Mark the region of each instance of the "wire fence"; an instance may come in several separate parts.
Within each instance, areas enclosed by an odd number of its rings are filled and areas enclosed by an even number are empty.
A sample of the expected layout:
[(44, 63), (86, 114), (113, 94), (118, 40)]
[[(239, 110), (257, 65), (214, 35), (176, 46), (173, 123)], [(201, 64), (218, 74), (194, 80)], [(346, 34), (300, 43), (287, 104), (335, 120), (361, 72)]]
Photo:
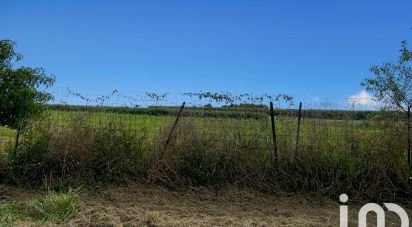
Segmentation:
[[(53, 128), (54, 133), (58, 134), (84, 127), (88, 127), (95, 131), (110, 128), (111, 130), (126, 132), (134, 136), (145, 134), (153, 141), (161, 137), (167, 137), (167, 140), (175, 138), (177, 134), (184, 132), (190, 134), (195, 133), (199, 136), (217, 139), (224, 137), (230, 137), (235, 140), (241, 137), (255, 144), (256, 150), (266, 150), (270, 152), (277, 148), (279, 153), (293, 151), (297, 153), (302, 146), (312, 146), (320, 141), (327, 143), (333, 141), (335, 148), (348, 151), (353, 150), (360, 138), (364, 138), (385, 132), (387, 125), (396, 126), (403, 137), (404, 125), (402, 119), (399, 114), (378, 112), (376, 106), (365, 111), (365, 106), (357, 105), (349, 102), (336, 104), (326, 103), (321, 105), (303, 103), (299, 112), (299, 105), (295, 103), (286, 95), (270, 95), (266, 94), (258, 96), (250, 94), (238, 94), (202, 92), (196, 93), (156, 93), (148, 92), (133, 96), (127, 96), (115, 90), (108, 95), (87, 97), (76, 92), (69, 90), (66, 99), (49, 104), (41, 118), (30, 120)], [(7, 149), (11, 149), (16, 142), (16, 130), (0, 126), (0, 152), (4, 154)], [(268, 103), (275, 103), (273, 112), (274, 122), (271, 122), (271, 112)], [(180, 113), (182, 101), (186, 102), (184, 107)]]
[[(145, 95), (150, 97), (141, 104), (122, 105), (107, 101), (106, 97), (89, 98), (75, 93), (85, 103), (50, 103), (40, 117), (20, 118), (19, 125), (23, 125), (22, 130), (0, 127), (0, 175), (31, 184), (40, 184), (46, 181), (48, 185), (59, 185), (63, 182), (90, 182), (123, 182), (127, 180), (136, 180), (173, 187), (185, 185), (212, 185), (218, 188), (225, 184), (241, 185), (269, 191), (281, 189), (296, 192), (319, 192), (335, 195), (343, 191), (380, 198), (389, 198), (397, 193), (408, 194), (410, 189), (407, 183), (410, 175), (406, 117), (395, 111), (381, 111), (367, 110), (356, 105), (347, 105), (343, 108), (336, 108), (332, 105), (316, 106), (305, 103), (292, 103), (288, 96), (278, 95), (235, 95), (203, 92), (184, 95), (174, 104), (170, 101), (160, 102), (168, 96), (150, 93)], [(16, 140), (20, 131), (20, 142)]]

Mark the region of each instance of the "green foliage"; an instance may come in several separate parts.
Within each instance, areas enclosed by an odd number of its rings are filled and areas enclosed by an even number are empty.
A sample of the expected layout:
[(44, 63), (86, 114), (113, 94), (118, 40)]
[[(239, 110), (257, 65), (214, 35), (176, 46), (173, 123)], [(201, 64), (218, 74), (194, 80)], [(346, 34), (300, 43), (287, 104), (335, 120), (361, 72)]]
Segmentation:
[(408, 48), (407, 40), (401, 43), (400, 56), (397, 62), (393, 63), (385, 63), (381, 66), (373, 66), (370, 70), (375, 74), (375, 78), (371, 79), (367, 79), (361, 84), (366, 87), (366, 89), (374, 94), (378, 100), (385, 104), (386, 108), (393, 110), (401, 111), (405, 113), (407, 120), (406, 122), (408, 126), (407, 130), (408, 138), (407, 137), (408, 145), (407, 149), (408, 157), (408, 163), (411, 169), (412, 167), (412, 129), (411, 120), (412, 98), (412, 52)]
[(93, 140), (93, 145), (91, 151), (90, 161), (88, 161), (87, 166), (92, 171), (92, 176), (96, 181), (105, 182), (109, 182), (124, 181), (131, 178), (135, 179), (142, 176), (144, 171), (144, 165), (142, 157), (142, 152), (145, 148), (145, 135), (143, 134), (137, 138), (130, 135), (125, 131), (113, 129), (110, 124), (109, 127), (96, 133)]
[(50, 162), (50, 157), (48, 151), (48, 146), (50, 141), (50, 137), (46, 134), (41, 133), (41, 134), (37, 136), (31, 135), (27, 135), (32, 137), (26, 138), (24, 142), (19, 146), (17, 151), (14, 150), (14, 148), (10, 147), (8, 156), (9, 160), (8, 177), (12, 182), (20, 184), (32, 184), (38, 182), (42, 178), (48, 175), (51, 163)]
[(76, 191), (70, 190), (65, 193), (60, 193), (50, 192), (43, 196), (33, 199), (25, 204), (21, 203), (0, 203), (0, 226), (14, 226), (16, 222), (33, 221), (40, 224), (45, 224), (48, 222), (60, 223), (68, 220), (78, 213), (80, 209), (78, 195)]
[(0, 90), (2, 91), (0, 94), (0, 125), (5, 125), (16, 128), (19, 120), (31, 117), (42, 111), (44, 104), (52, 99), (52, 95), (44, 90), (48, 88), (54, 84), (55, 79), (51, 76), (46, 75), (42, 68), (21, 67), (17, 69), (13, 69), (13, 61), (18, 61), (22, 59), (22, 56), (14, 51), (15, 43), (9, 40), (0, 40)]
[(3, 180), (8, 183), (27, 186), (32, 185), (37, 185), (43, 183), (47, 176), (52, 176), (55, 172), (54, 170), (59, 168), (58, 163), (54, 162), (55, 159), (49, 151), (49, 147), (51, 140), (51, 135), (48, 131), (47, 125), (37, 121), (30, 121), (27, 127), (22, 132), (21, 140), (17, 149), (15, 149), (14, 143), (6, 147), (6, 160), (5, 168), (0, 171), (4, 176)]
[(0, 221), (1, 225), (10, 225), (11, 227), (11, 224), (17, 221), (22, 221), (28, 219), (27, 214), (24, 213), (24, 208), (21, 204), (15, 203), (0, 203)]
[(33, 217), (35, 220), (42, 221), (63, 222), (68, 220), (74, 216), (80, 209), (78, 197), (77, 192), (70, 190), (66, 193), (60, 193), (50, 192), (44, 196), (42, 196), (33, 200), (28, 203), (28, 211), (31, 217)]
[(385, 104), (387, 108), (399, 110), (406, 112), (412, 107), (412, 52), (407, 47), (407, 41), (402, 41), (399, 60), (395, 62), (385, 63), (380, 66), (374, 66), (369, 70), (375, 74), (375, 78), (366, 79), (362, 84), (366, 89), (374, 94), (377, 99)]
[(132, 136), (129, 132), (113, 128), (111, 123), (106, 127), (99, 130), (93, 130), (87, 117), (81, 115), (67, 123), (71, 129), (55, 133), (56, 128), (49, 122), (43, 121), (40, 125), (35, 122), (28, 126), (23, 135), (24, 139), (16, 151), (11, 148), (9, 151), (9, 171), (6, 176), (11, 181), (18, 184), (35, 185), (42, 184), (46, 180), (49, 185), (55, 189), (65, 188), (67, 184), (79, 182), (91, 183), (94, 182), (124, 182), (128, 179), (136, 179), (140, 177), (144, 174), (144, 162), (142, 156), (142, 152), (146, 149), (147, 143), (146, 133), (143, 133), (139, 136)]
[(16, 43), (10, 40), (0, 40), (0, 71), (12, 67), (12, 62), (21, 60), (24, 57), (20, 54), (15, 52), (14, 48), (15, 44)]

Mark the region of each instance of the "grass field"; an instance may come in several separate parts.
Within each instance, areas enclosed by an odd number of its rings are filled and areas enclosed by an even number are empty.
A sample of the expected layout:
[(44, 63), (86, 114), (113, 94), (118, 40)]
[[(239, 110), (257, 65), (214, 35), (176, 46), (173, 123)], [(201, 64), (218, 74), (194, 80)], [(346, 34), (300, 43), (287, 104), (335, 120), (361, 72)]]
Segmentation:
[[(345, 119), (303, 118), (300, 129), (299, 147), (313, 146), (316, 143), (322, 143), (327, 146), (330, 152), (345, 152), (353, 150), (355, 145), (359, 146), (370, 141), (370, 138), (384, 133), (387, 128), (382, 121), (372, 120), (352, 120), (350, 115)], [(159, 138), (165, 136), (175, 120), (176, 116), (164, 115), (139, 115), (126, 113), (66, 111), (52, 111), (49, 113), (50, 121), (57, 126), (57, 130), (63, 130), (73, 127), (73, 122), (81, 119), (86, 120), (88, 125), (97, 130), (109, 127), (109, 126), (118, 130), (124, 130), (136, 135), (143, 134), (148, 136), (153, 144)], [(205, 137), (210, 136), (223, 137), (232, 136), (232, 140), (236, 136), (240, 136), (254, 144), (255, 149), (268, 151), (271, 150), (272, 144), (271, 124), (269, 114), (264, 118), (260, 117), (256, 118), (252, 117), (244, 118), (241, 116), (236, 118), (232, 117), (227, 118), (219, 117), (199, 117), (197, 112), (194, 117), (189, 114), (182, 117), (178, 125), (178, 129), (181, 124), (183, 128), (188, 127)], [(293, 116), (287, 116), (286, 114), (276, 117), (276, 133), (280, 152), (290, 153), (291, 151), (296, 149), (297, 117)], [(248, 116), (254, 116), (252, 111)], [(260, 116), (260, 110), (257, 114)], [(396, 130), (402, 130), (401, 127)]]
[[(195, 115), (184, 111), (167, 147), (165, 144), (176, 118), (173, 114), (169, 115), (155, 115), (114, 112), (82, 111), (75, 109), (74, 111), (62, 110), (49, 110), (41, 117), (27, 121), (27, 126), (22, 134), (19, 148), (9, 164), (5, 157), (6, 143), (2, 142), (3, 166), (13, 170), (4, 174), (9, 180), (26, 184), (42, 184), (46, 180), (58, 187), (86, 181), (96, 181), (113, 182), (128, 180), (149, 182), (174, 187), (185, 185), (212, 185), (219, 187), (223, 184), (233, 184), (255, 188), (267, 191), (315, 191), (329, 195), (336, 195), (342, 191), (351, 192), (357, 196), (378, 199), (386, 195), (403, 197), (409, 189), (405, 152), (406, 148), (405, 127), (401, 120), (375, 118), (367, 120), (353, 120), (353, 114), (341, 119), (329, 119), (322, 116), (310, 118), (303, 114), (300, 130), (299, 144), (297, 144), (297, 119), (295, 114), (288, 115), (284, 114), (276, 117), (276, 135), (278, 160), (275, 159), (270, 119), (269, 115), (262, 116), (261, 110), (230, 117), (203, 116), (197, 111)], [(1, 128), (1, 139), (12, 145), (15, 135), (15, 130)], [(260, 117), (253, 117), (255, 113)]]
[[(210, 190), (217, 194), (229, 193), (216, 201), (208, 197), (206, 203), (194, 198), (184, 198), (187, 204), (174, 213), (176, 198), (157, 199), (163, 191), (152, 200), (168, 205), (171, 210), (149, 206), (143, 209), (124, 207), (131, 205), (122, 198), (110, 196), (115, 194), (121, 196), (124, 192), (119, 188), (101, 192), (109, 194), (109, 200), (124, 204), (117, 208), (109, 202), (89, 195), (80, 195), (80, 199), (84, 201), (91, 199), (92, 203), (80, 202), (82, 212), (71, 217), (65, 223), (80, 224), (101, 223), (126, 224), (133, 222), (158, 225), (190, 225), (197, 223), (220, 225), (256, 225), (293, 223), (301, 226), (326, 224), (332, 226), (337, 224), (336, 212), (329, 212), (336, 204), (330, 201), (320, 206), (305, 205), (301, 209), (313, 208), (314, 211), (296, 211), (300, 205), (294, 200), (273, 195), (280, 193), (292, 193), (297, 194), (314, 193), (316, 199), (324, 196), (335, 198), (342, 193), (346, 193), (356, 201), (394, 201), (406, 204), (412, 192), (409, 182), (410, 171), (407, 166), (405, 128), (402, 120), (375, 118), (366, 120), (353, 120), (353, 115), (336, 119), (302, 116), (299, 141), (297, 146), (297, 116), (284, 114), (275, 117), (278, 160), (275, 160), (270, 116), (259, 111), (240, 115), (201, 116), (200, 112), (183, 114), (167, 146), (166, 142), (176, 118), (175, 114), (156, 115), (115, 112), (54, 110), (45, 111), (41, 117), (29, 119), (22, 133), (18, 149), (15, 154), (13, 148), (16, 131), (8, 128), (0, 128), (0, 152), (0, 176), (3, 183), (34, 187), (45, 187), (53, 191), (66, 191), (70, 188), (86, 185), (138, 184), (165, 187), (175, 191), (195, 190), (200, 187), (207, 187), (209, 191), (200, 193), (212, 196)], [(60, 218), (47, 220), (24, 212), (34, 203), (29, 201), (28, 205), (10, 204), (0, 205), (0, 209), (7, 211), (8, 216), (0, 216), (15, 223), (28, 224), (60, 223)], [(245, 201), (232, 201), (236, 206), (227, 206), (227, 199), (233, 200), (230, 193), (238, 190), (246, 190), (259, 195), (240, 194), (252, 199)], [(127, 189), (128, 201), (140, 201), (140, 207), (149, 202)], [(295, 208), (287, 208), (282, 205), (273, 205), (270, 200), (279, 200), (295, 204)], [(183, 210), (200, 215), (201, 217), (186, 215)], [(328, 212), (328, 217), (315, 215), (320, 212)], [(259, 218), (249, 215), (254, 208)], [(235, 212), (237, 216), (231, 216), (235, 207), (241, 209)], [(183, 215), (178, 221), (169, 217)], [(207, 208), (195, 209), (199, 205)], [(223, 209), (215, 210), (216, 205)], [(260, 201), (255, 204), (252, 200)], [(255, 113), (260, 117), (253, 117)]]
[[(52, 126), (56, 133), (60, 133), (78, 127), (82, 126), (77, 123), (82, 121), (84, 127), (89, 127), (95, 130), (104, 129), (109, 127), (115, 130), (122, 130), (134, 135), (144, 134), (145, 136), (150, 137), (150, 141), (154, 143), (156, 139), (163, 136), (175, 120), (176, 116), (170, 115), (154, 115), (111, 112), (81, 111), (76, 109), (72, 111), (52, 109), (46, 112), (40, 120), (35, 120), (42, 124)], [(339, 150), (347, 151), (349, 146), (360, 145), (371, 137), (384, 133), (388, 128), (385, 122), (380, 120), (352, 120), (353, 116), (347, 116), (346, 119), (326, 119), (321, 117), (311, 118), (304, 116), (301, 123), (300, 131), (299, 146), (313, 145), (316, 141), (322, 141), (333, 147), (332, 152)], [(237, 134), (246, 137), (250, 137), (257, 146), (269, 150), (272, 145), (271, 128), (269, 115), (263, 118), (261, 116), (261, 110), (254, 112), (250, 112), (245, 119), (242, 114), (237, 117), (200, 117), (199, 110), (194, 114), (187, 114), (183, 116), (178, 124), (188, 128), (189, 124), (197, 133), (220, 136)], [(276, 134), (279, 145), (279, 149), (284, 149), (289, 153), (291, 149), (296, 149), (297, 119), (292, 112), (291, 117), (284, 114), (276, 117)], [(14, 143), (15, 139), (16, 131), (8, 128), (0, 127), (0, 151), (5, 151), (6, 146)], [(403, 126), (398, 122), (391, 122), (392, 126), (396, 123), (397, 130), (401, 131)], [(254, 114), (259, 117), (254, 118)]]
[[(144, 114), (140, 115), (119, 113), (70, 111), (50, 111), (48, 115), (50, 120), (60, 128), (66, 128), (70, 127), (71, 123), (81, 118), (87, 118), (90, 126), (97, 129), (107, 127), (109, 123), (114, 127), (137, 132), (147, 130), (153, 133), (157, 133), (159, 129), (163, 128), (172, 124), (175, 120), (176, 116), (166, 116), (150, 115)], [(190, 122), (194, 124), (198, 130), (209, 130), (209, 133), (236, 130), (246, 134), (259, 132), (270, 135), (270, 120), (268, 115), (264, 118), (244, 118), (240, 117), (236, 118), (231, 117), (227, 118), (201, 117), (188, 115), (181, 118), (185, 122)], [(342, 120), (320, 119), (310, 118), (302, 119), (301, 132), (303, 136), (310, 134), (312, 129), (326, 130), (331, 134), (342, 135), (345, 131), (350, 130), (356, 133), (372, 133), (384, 130), (379, 121), (367, 120), (352, 120), (350, 119)], [(289, 135), (289, 133), (296, 133), (297, 121), (296, 117), (280, 116), (276, 118), (276, 128), (279, 135)]]
[[(57, 133), (73, 127), (73, 123), (79, 120), (85, 121), (87, 118), (87, 125), (97, 130), (105, 128), (109, 126), (119, 130), (125, 130), (133, 134), (139, 134), (143, 133), (150, 136), (153, 143), (155, 141), (155, 137), (159, 137), (162, 130), (167, 130), (175, 120), (176, 116), (164, 115), (156, 115), (121, 113), (70, 111), (51, 110), (46, 113), (42, 121), (52, 124)], [(347, 137), (353, 140), (361, 136), (363, 137), (372, 136), (378, 134), (384, 130), (380, 122), (368, 120), (337, 120), (309, 118), (302, 119), (300, 142), (302, 146), (313, 141), (312, 135), (317, 135), (317, 140), (323, 139), (326, 142), (333, 143), (336, 149), (347, 149), (348, 144)], [(253, 138), (254, 142), (267, 149), (272, 146), (269, 116), (265, 118), (232, 118), (201, 117), (197, 116), (186, 116), (182, 117), (180, 124), (190, 124), (199, 132), (206, 134), (229, 134), (237, 133)], [(276, 129), (280, 146), (282, 149), (293, 149), (293, 144), (296, 143), (297, 123), (297, 117), (279, 116), (276, 119)], [(16, 131), (8, 128), (0, 127), (0, 151), (4, 151), (7, 145), (14, 143)]]

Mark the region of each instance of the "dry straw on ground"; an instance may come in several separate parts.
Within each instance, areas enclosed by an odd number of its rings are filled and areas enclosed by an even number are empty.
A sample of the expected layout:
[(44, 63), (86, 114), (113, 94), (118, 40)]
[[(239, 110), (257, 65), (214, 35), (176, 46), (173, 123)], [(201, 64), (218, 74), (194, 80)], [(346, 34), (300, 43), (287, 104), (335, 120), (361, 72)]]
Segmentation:
[[(72, 219), (62, 225), (79, 226), (339, 226), (339, 204), (335, 201), (318, 196), (290, 194), (266, 194), (244, 189), (232, 188), (225, 188), (218, 192), (207, 188), (195, 188), (182, 191), (172, 191), (156, 186), (130, 185), (126, 187), (113, 186), (91, 191), (85, 189), (80, 193), (81, 203), (81, 211)], [(16, 201), (26, 201), (40, 192), (12, 188), (8, 188), (9, 199)], [(361, 204), (350, 204), (350, 226), (355, 226), (357, 222), (357, 212)], [(387, 226), (399, 226), (399, 221), (395, 214), (387, 213)], [(31, 225), (36, 223), (21, 222), (17, 224), (21, 226)]]

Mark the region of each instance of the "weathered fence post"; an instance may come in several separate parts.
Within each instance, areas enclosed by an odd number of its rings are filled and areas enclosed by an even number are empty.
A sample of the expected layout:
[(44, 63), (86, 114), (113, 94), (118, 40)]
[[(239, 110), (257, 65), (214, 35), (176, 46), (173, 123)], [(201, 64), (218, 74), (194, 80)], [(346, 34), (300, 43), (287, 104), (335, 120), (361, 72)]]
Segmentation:
[(277, 163), (278, 157), (278, 149), (277, 145), (276, 130), (274, 117), (273, 102), (270, 102), (270, 107), (271, 125), (272, 131), (273, 149), (273, 155), (275, 163)]
[(169, 144), (174, 131), (175, 131), (175, 129), (180, 118), (182, 112), (185, 106), (185, 102), (183, 102), (182, 106), (181, 106), (175, 121), (169, 134), (165, 144), (164, 147), (165, 150)]
[(17, 129), (16, 134), (16, 138), (14, 152), (14, 156), (16, 156), (18, 147), (20, 134), (23, 126), (24, 117), (25, 113), (25, 107), (27, 95), (27, 90), (24, 90), (24, 91), (18, 115)]
[(297, 155), (299, 143), (300, 135), (301, 118), (302, 116), (302, 102), (299, 103), (298, 117), (297, 128), (296, 139), (295, 156)]
[(407, 146), (408, 151), (407, 153), (408, 161), (408, 165), (410, 169), (412, 169), (411, 162), (411, 152), (412, 147), (411, 134), (411, 108), (409, 105), (407, 112), (407, 129), (408, 131), (407, 138), (408, 142), (407, 140), (408, 148)]

